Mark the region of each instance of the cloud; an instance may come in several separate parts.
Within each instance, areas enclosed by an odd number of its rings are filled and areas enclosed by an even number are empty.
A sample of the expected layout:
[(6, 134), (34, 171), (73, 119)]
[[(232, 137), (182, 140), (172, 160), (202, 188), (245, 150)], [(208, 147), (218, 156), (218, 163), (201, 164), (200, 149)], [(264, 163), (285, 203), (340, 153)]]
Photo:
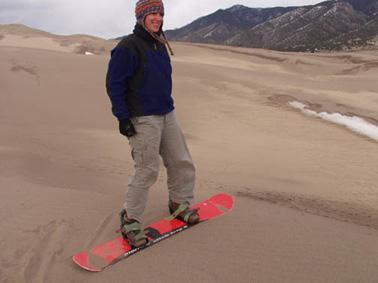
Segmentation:
[[(1, 0), (0, 5), (0, 24), (19, 23), (24, 24), (50, 32), (60, 34), (68, 34), (83, 33), (100, 36), (108, 38), (127, 34), (131, 32), (135, 23), (134, 9), (136, 0), (131, 1), (123, 0), (98, 0), (95, 2), (92, 0), (21, 0)], [(165, 0), (166, 15), (164, 27), (167, 29), (177, 28), (187, 24), (200, 17), (211, 13), (221, 8), (227, 8), (237, 4), (254, 7), (291, 6), (313, 4), (320, 1), (314, 0), (255, 0), (239, 0), (195, 0), (191, 1), (173, 0)]]

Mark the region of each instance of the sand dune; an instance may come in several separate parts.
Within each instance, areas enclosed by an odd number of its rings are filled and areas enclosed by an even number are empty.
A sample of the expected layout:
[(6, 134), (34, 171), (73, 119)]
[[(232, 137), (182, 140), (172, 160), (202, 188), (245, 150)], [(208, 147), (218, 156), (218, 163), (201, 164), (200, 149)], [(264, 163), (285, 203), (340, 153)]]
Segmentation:
[[(127, 141), (118, 134), (116, 120), (112, 117), (104, 83), (109, 51), (114, 43), (79, 35), (64, 39), (50, 34), (25, 32), (0, 27), (0, 125), (0, 282), (120, 282), (126, 279), (132, 282), (157, 282), (377, 282), (378, 246), (378, 154), (376, 141), (335, 124), (304, 115), (289, 105), (292, 100), (304, 103), (314, 110), (362, 117), (378, 126), (378, 53), (372, 51), (348, 53), (319, 54), (286, 53), (261, 50), (178, 43), (172, 44), (176, 54), (172, 59), (174, 67), (174, 94), (178, 116), (186, 135), (197, 169), (197, 200), (203, 199), (221, 191), (233, 194), (237, 200), (233, 213), (192, 229), (122, 262), (105, 272), (94, 275), (81, 271), (72, 264), (70, 258), (75, 252), (113, 238), (129, 175), (133, 167)], [(165, 187), (165, 173), (162, 169), (158, 182), (151, 191), (144, 223), (148, 223), (167, 215), (167, 193)], [(83, 42), (93, 44), (96, 56), (82, 56), (72, 47)]]
[(0, 25), (0, 46), (7, 46), (32, 48), (48, 50), (81, 54), (85, 54), (86, 51), (94, 54), (108, 54), (111, 49), (114, 45), (114, 41), (87, 35), (72, 35), (64, 36), (56, 35), (39, 30), (33, 29), (23, 25), (13, 24), (9, 25)]

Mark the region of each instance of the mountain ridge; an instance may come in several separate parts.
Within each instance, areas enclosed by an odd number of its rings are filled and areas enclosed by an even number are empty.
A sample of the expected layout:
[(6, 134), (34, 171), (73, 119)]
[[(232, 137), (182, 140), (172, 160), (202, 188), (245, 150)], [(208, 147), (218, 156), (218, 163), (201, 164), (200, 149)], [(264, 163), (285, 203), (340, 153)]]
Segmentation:
[(270, 49), (282, 51), (346, 50), (361, 47), (368, 47), (374, 43), (378, 36), (378, 0), (331, 0), (312, 5), (285, 7), (259, 8), (251, 8), (241, 5), (235, 5), (227, 9), (220, 9), (209, 15), (204, 16), (181, 28), (165, 32), (170, 40), (203, 43)]

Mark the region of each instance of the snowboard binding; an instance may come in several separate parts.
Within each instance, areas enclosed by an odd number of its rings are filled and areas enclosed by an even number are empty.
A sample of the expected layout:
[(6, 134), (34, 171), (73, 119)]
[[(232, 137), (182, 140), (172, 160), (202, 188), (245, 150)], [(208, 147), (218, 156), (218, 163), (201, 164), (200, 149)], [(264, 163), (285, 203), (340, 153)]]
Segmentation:
[(148, 238), (143, 229), (141, 223), (134, 219), (130, 219), (127, 217), (127, 213), (125, 209), (123, 209), (120, 213), (120, 231), (124, 239), (127, 240), (130, 245), (131, 246), (135, 248), (141, 247), (148, 243)]

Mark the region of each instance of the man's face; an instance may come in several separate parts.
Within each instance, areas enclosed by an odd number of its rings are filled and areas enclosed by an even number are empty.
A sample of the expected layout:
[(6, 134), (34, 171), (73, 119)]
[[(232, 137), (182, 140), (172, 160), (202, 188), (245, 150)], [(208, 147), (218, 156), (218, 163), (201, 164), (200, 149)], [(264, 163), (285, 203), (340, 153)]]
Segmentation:
[(160, 29), (161, 26), (163, 22), (163, 15), (159, 13), (151, 13), (153, 14), (148, 14), (145, 18), (145, 22), (144, 22), (146, 29), (150, 31), (151, 32), (157, 33)]

